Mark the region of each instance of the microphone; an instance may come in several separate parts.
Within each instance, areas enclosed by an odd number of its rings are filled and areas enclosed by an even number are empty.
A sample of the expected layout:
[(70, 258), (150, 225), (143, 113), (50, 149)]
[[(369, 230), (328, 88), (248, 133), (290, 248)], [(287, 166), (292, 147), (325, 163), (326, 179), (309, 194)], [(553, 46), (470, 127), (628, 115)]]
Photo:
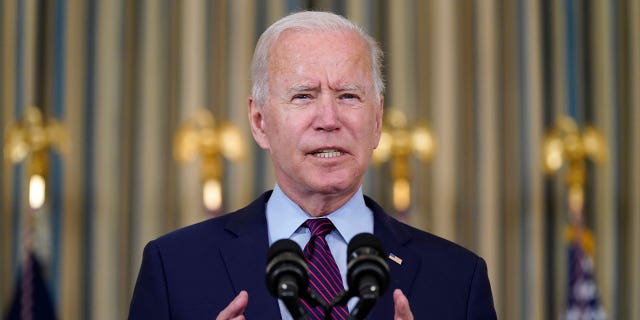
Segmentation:
[(272, 295), (282, 300), (294, 319), (308, 319), (308, 316), (299, 300), (300, 295), (304, 295), (308, 288), (308, 267), (304, 259), (302, 251), (296, 242), (289, 239), (282, 239), (275, 242), (270, 248), (267, 254), (266, 279), (267, 287)]
[(358, 296), (360, 299), (352, 311), (350, 315), (352, 319), (364, 319), (371, 310), (379, 297), (385, 292), (389, 284), (389, 269), (388, 265), (384, 259), (384, 249), (380, 240), (372, 234), (366, 233), (360, 233), (349, 242), (348, 247), (347, 282), (352, 296)]

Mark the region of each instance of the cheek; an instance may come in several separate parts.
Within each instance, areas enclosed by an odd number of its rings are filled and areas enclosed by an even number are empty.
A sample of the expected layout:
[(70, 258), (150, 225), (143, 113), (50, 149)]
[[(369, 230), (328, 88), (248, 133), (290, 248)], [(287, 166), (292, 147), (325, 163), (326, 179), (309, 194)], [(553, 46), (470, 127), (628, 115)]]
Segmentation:
[[(377, 145), (377, 141), (380, 133), (377, 125), (375, 116), (367, 115), (363, 115), (356, 119), (352, 121), (358, 126), (357, 128), (358, 136), (358, 140), (363, 142), (362, 146), (367, 149), (371, 148), (372, 150)], [(362, 119), (367, 119), (366, 122), (362, 122)]]
[(282, 119), (281, 121), (280, 116), (278, 113), (271, 111), (266, 114), (264, 118), (264, 125), (265, 131), (269, 137), (270, 140), (272, 140), (278, 136), (282, 130), (281, 127)]
[(270, 142), (272, 151), (277, 150), (284, 153), (293, 148), (297, 143), (301, 134), (300, 135), (299, 128), (295, 127), (296, 122), (292, 119), (288, 119), (283, 116), (269, 119), (269, 124), (267, 132), (268, 138)]
[(278, 131), (278, 135), (285, 137), (293, 141), (299, 140), (304, 131), (311, 127), (313, 116), (313, 108), (304, 108), (306, 109), (290, 110), (286, 110), (280, 113), (272, 119), (272, 125)]

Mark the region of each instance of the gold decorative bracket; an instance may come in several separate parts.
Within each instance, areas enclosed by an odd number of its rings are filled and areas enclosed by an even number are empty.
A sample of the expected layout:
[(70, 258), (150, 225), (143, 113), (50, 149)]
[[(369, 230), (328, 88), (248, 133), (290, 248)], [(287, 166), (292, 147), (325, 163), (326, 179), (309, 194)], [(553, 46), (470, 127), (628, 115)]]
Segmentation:
[(374, 151), (373, 156), (373, 164), (379, 165), (390, 160), (393, 183), (393, 193), (392, 197), (395, 210), (399, 212), (405, 212), (409, 209), (411, 201), (410, 170), (410, 165), (409, 160), (412, 155), (418, 158), (421, 162), (426, 163), (431, 159), (435, 151), (436, 143), (432, 133), (429, 128), (425, 123), (419, 123), (413, 127), (409, 127), (405, 114), (399, 110), (392, 108), (386, 108), (384, 118), (382, 132), (379, 145)]
[(31, 208), (36, 209), (40, 208), (45, 202), (46, 180), (49, 166), (48, 161), (48, 153), (52, 147), (62, 151), (68, 150), (68, 135), (66, 130), (63, 125), (51, 117), (45, 121), (41, 112), (37, 107), (30, 106), (26, 108), (23, 119), (19, 122), (9, 124), (6, 131), (4, 146), (4, 150), (5, 160), (13, 164), (19, 163), (23, 161), (28, 161), (29, 190), (29, 203)]
[(206, 209), (211, 212), (218, 212), (222, 204), (222, 191), (221, 178), (223, 167), (223, 157), (231, 161), (238, 161), (244, 158), (246, 153), (244, 140), (238, 128), (232, 124), (223, 122), (218, 126), (212, 113), (208, 109), (200, 108), (180, 126), (174, 136), (174, 157), (178, 163), (184, 164), (199, 156), (201, 160), (202, 197)]
[(568, 187), (568, 202), (571, 215), (571, 223), (580, 227), (583, 223), (582, 215), (584, 204), (584, 188), (586, 181), (586, 159), (590, 159), (597, 164), (604, 164), (608, 158), (608, 149), (605, 138), (598, 130), (591, 126), (586, 126), (581, 132), (574, 120), (566, 116), (561, 116), (543, 138), (543, 162), (545, 174), (552, 174), (558, 172), (566, 163), (566, 183)]

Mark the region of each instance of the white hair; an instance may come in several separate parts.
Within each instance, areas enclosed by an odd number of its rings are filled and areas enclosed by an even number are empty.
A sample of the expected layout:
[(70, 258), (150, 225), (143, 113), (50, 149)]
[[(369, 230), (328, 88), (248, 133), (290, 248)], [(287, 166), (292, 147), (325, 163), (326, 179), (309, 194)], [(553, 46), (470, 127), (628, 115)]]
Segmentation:
[(377, 42), (357, 25), (351, 21), (339, 15), (330, 12), (310, 11), (304, 11), (291, 14), (277, 21), (264, 31), (258, 41), (254, 53), (251, 66), (252, 96), (258, 105), (265, 105), (268, 94), (268, 68), (269, 52), (271, 48), (278, 39), (282, 32), (292, 29), (301, 30), (328, 31), (335, 30), (347, 30), (357, 32), (367, 44), (370, 55), (375, 96), (378, 102), (384, 91), (384, 82), (382, 77), (381, 68), (383, 54)]

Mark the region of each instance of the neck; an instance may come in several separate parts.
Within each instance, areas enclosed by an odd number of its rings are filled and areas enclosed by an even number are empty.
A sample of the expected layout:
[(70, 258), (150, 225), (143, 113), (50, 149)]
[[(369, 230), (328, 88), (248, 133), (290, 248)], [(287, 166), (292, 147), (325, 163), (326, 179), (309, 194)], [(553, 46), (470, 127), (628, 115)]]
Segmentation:
[(279, 185), (284, 194), (288, 197), (295, 203), (301, 207), (305, 212), (314, 217), (320, 217), (325, 216), (335, 211), (348, 202), (359, 189), (359, 185), (351, 190), (334, 193), (302, 192), (298, 192), (291, 190), (281, 185)]

